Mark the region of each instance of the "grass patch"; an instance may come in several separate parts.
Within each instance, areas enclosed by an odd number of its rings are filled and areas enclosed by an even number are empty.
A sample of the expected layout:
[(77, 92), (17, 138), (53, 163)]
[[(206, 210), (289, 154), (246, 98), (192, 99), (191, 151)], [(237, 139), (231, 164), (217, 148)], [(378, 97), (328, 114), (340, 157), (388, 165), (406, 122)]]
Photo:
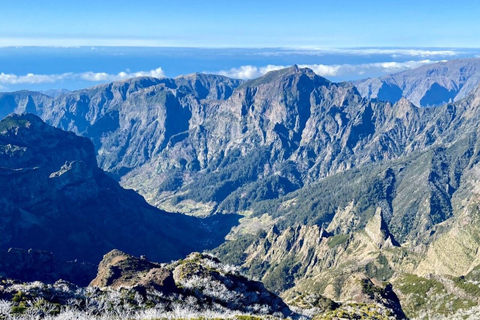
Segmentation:
[(340, 235), (336, 235), (328, 239), (328, 246), (331, 248), (341, 245), (347, 242), (349, 238), (349, 235), (345, 234), (346, 235), (341, 234)]

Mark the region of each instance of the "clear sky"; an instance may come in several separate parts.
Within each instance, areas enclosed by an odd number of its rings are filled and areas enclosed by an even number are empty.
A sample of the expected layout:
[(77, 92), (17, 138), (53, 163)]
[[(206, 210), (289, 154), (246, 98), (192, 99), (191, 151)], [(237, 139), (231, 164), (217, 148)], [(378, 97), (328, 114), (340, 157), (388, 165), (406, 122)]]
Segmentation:
[(451, 1), (441, 0), (327, 0), (274, 1), (270, 0), (240, 0), (236, 1), (220, 0), (139, 0), (135, 1), (71, 0), (67, 1), (47, 0), (38, 1), (28, 0), (0, 0), (0, 46), (97, 46), (101, 45), (116, 46), (242, 47), (397, 47), (480, 47), (480, 23), (477, 18), (480, 11), (480, 1), (468, 0)]

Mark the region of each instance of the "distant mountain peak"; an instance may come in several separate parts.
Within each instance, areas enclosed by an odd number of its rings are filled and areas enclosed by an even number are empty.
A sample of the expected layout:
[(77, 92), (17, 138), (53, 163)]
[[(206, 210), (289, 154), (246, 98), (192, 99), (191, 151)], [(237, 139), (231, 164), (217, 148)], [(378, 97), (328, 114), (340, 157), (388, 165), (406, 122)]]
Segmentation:
[(439, 63), (424, 65), (417, 68), (375, 78), (367, 79), (353, 82), (362, 96), (369, 99), (376, 98), (394, 103), (398, 101), (401, 97), (405, 97), (414, 104), (418, 106), (438, 106), (443, 104), (460, 100), (466, 97), (480, 82), (480, 59), (477, 58), (473, 59), (460, 59), (438, 62)]
[(314, 81), (316, 86), (326, 85), (332, 83), (327, 79), (322, 77), (314, 73), (312, 69), (306, 68), (299, 68), (296, 64), (290, 67), (277, 70), (270, 71), (258, 78), (247, 81), (242, 85), (238, 88), (249, 87), (254, 87), (269, 83), (280, 82), (293, 77), (298, 78), (304, 76), (308, 77), (312, 81)]

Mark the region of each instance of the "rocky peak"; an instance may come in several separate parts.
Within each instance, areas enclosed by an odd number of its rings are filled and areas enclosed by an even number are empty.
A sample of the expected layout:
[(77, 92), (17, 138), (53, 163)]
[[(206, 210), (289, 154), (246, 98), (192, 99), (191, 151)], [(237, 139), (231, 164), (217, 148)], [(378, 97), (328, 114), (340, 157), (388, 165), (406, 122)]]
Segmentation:
[(322, 77), (315, 74), (312, 69), (306, 68), (300, 68), (296, 65), (291, 67), (278, 70), (271, 71), (259, 78), (250, 80), (241, 85), (240, 85), (239, 89), (248, 87), (269, 86), (284, 88), (290, 85), (299, 83), (303, 84), (312, 83), (312, 85), (317, 86), (327, 85), (331, 83), (330, 81)]
[(127, 288), (140, 287), (158, 290), (168, 294), (177, 290), (171, 271), (164, 268), (159, 264), (148, 261), (146, 257), (142, 256), (138, 258), (115, 249), (104, 255), (104, 256), (98, 267), (98, 272), (96, 277), (89, 285), (96, 287)]
[(393, 235), (389, 232), (388, 227), (383, 217), (382, 210), (379, 206), (375, 212), (374, 216), (370, 219), (364, 229), (366, 233), (376, 245), (380, 248), (384, 247), (388, 247), (399, 246), (393, 237)]
[(220, 100), (225, 100), (230, 97), (236, 87), (243, 83), (243, 80), (231, 79), (224, 76), (199, 73), (195, 73), (190, 75), (180, 76), (174, 79), (176, 85), (178, 89), (186, 94), (193, 94), (197, 99)]

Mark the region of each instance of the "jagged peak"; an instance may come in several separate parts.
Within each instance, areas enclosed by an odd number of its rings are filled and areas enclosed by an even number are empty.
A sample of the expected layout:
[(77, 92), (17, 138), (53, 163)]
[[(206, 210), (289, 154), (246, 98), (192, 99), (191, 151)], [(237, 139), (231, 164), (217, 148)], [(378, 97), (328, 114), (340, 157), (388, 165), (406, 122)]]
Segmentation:
[(250, 80), (246, 82), (238, 88), (250, 87), (254, 87), (269, 83), (273, 83), (279, 81), (283, 81), (288, 78), (293, 77), (297, 77), (306, 76), (312, 80), (318, 86), (331, 84), (329, 80), (318, 75), (310, 68), (301, 68), (297, 65), (293, 65), (293, 66), (286, 68), (275, 70), (270, 71), (258, 78)]
[(365, 231), (368, 236), (372, 239), (379, 248), (388, 247), (399, 246), (395, 240), (390, 232), (386, 223), (384, 219), (382, 209), (378, 206), (374, 215), (369, 221), (365, 227)]
[(393, 108), (395, 116), (400, 119), (409, 119), (409, 113), (416, 113), (419, 109), (419, 107), (418, 107), (404, 97), (403, 96), (400, 100), (393, 105)]
[(401, 97), (399, 101), (397, 101), (394, 105), (398, 108), (410, 108), (414, 107), (415, 108), (419, 108), (411, 102), (406, 98), (405, 97)]

